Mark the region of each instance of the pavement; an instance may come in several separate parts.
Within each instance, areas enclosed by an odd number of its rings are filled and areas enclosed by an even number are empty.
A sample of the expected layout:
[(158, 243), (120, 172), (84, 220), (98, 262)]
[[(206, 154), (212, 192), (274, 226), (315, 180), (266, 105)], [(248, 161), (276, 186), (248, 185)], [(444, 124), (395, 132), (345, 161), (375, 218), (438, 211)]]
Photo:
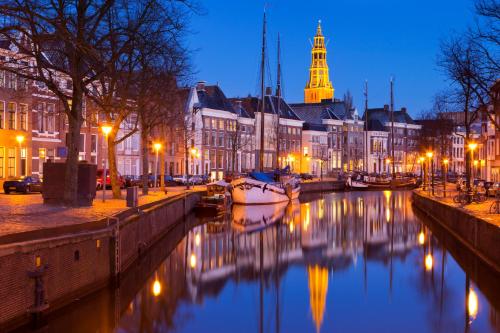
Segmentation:
[[(493, 197), (488, 197), (486, 201), (479, 203), (473, 203), (465, 205), (453, 202), (453, 197), (458, 193), (456, 190), (456, 185), (448, 182), (446, 194), (446, 197), (443, 196), (442, 186), (435, 189), (435, 196), (429, 195), (429, 191), (426, 190), (424, 193), (428, 196), (434, 199), (447, 204), (447, 205), (452, 206), (465, 211), (468, 213), (495, 225), (500, 227), (500, 214), (489, 214), (490, 207), (494, 201), (497, 200)], [(420, 188), (418, 191), (423, 192)]]
[[(7, 235), (36, 230), (55, 227), (96, 221), (116, 214), (127, 209), (126, 205), (125, 196), (126, 192), (122, 189), (122, 195), (123, 199), (112, 199), (111, 191), (107, 189), (105, 202), (102, 201), (102, 191), (97, 191), (96, 198), (91, 207), (73, 207), (44, 205), (42, 195), (38, 193), (26, 194), (8, 194), (0, 193), (0, 237)], [(158, 190), (150, 189), (149, 195), (142, 195), (139, 189), (139, 205), (145, 204), (182, 194), (186, 191), (184, 186), (177, 187), (167, 187), (167, 194)], [(194, 190), (202, 190), (205, 186), (196, 186)]]

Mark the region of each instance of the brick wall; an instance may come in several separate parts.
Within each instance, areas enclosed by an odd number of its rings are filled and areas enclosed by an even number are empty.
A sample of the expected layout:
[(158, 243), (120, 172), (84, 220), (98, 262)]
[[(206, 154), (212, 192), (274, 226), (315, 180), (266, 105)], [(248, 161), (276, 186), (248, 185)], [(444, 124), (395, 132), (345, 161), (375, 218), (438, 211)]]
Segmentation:
[[(28, 277), (28, 272), (37, 269), (37, 257), (39, 257), (39, 267), (46, 267), (43, 276), (45, 294), (50, 306), (47, 312), (53, 311), (108, 284), (113, 275), (112, 271), (115, 259), (113, 229), (113, 225), (100, 230), (79, 233), (46, 239), (0, 245), (0, 318), (0, 331), (26, 322), (30, 317), (28, 311), (35, 303), (35, 279)], [(184, 215), (190, 211), (201, 196), (201, 192), (195, 192), (182, 197), (166, 200), (159, 203), (144, 205), (139, 213), (131, 209), (117, 216), (121, 219), (119, 237), (121, 272), (125, 271), (138, 258), (139, 252), (144, 252), (181, 221)]]

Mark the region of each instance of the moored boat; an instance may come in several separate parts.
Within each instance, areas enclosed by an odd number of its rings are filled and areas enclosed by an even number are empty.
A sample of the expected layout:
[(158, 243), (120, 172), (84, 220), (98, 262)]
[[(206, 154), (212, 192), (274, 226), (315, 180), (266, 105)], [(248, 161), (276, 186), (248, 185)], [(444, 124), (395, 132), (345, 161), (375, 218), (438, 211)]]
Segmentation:
[(283, 202), (287, 202), (291, 200), (297, 199), (300, 193), (300, 184), (292, 178), (286, 179), (288, 177), (280, 177), (284, 180), (278, 181), (274, 181), (272, 173), (251, 173), (249, 177), (240, 178), (232, 181), (231, 183), (232, 189), (232, 199), (234, 203), (239, 204), (255, 205), (256, 204), (270, 204)]

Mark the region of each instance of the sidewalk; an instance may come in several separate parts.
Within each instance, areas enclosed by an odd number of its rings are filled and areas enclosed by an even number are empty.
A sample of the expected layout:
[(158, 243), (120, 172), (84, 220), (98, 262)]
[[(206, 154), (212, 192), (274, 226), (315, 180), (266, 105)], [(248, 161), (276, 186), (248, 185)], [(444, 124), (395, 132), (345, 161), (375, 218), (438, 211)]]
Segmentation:
[(476, 217), (486, 221), (500, 227), (500, 214), (490, 214), (489, 212), (491, 204), (496, 200), (494, 197), (488, 197), (486, 201), (481, 203), (474, 203), (468, 204), (464, 206), (458, 203), (453, 203), (453, 198), (457, 193), (455, 184), (447, 183), (446, 199), (443, 195), (442, 186), (435, 188), (435, 196), (429, 195), (429, 191), (424, 191), (420, 188), (416, 190), (419, 193), (450, 206), (460, 209)]
[[(116, 214), (127, 209), (125, 199), (126, 191), (122, 190), (122, 199), (111, 199), (111, 190), (106, 190), (106, 201), (102, 203), (102, 191), (97, 191), (96, 198), (91, 207), (81, 207), (77, 208), (69, 207), (44, 205), (42, 195), (38, 193), (28, 194), (12, 194), (6, 195), (0, 192), (0, 237), (10, 234), (68, 225), (85, 223), (99, 220)], [(167, 194), (150, 188), (149, 195), (143, 196), (139, 188), (139, 205), (145, 204), (171, 197), (181, 194), (185, 192), (185, 187), (179, 186), (177, 187), (167, 187)], [(194, 190), (202, 190), (204, 186), (196, 186)]]

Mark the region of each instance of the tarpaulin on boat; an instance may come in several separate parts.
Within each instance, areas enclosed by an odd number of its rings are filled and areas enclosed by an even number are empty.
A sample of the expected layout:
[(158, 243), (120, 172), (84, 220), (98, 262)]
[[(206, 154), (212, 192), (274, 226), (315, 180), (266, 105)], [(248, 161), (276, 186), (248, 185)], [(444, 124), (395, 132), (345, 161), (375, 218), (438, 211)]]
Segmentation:
[(274, 182), (274, 173), (272, 172), (251, 172), (250, 175), (253, 179), (264, 182), (269, 183)]

